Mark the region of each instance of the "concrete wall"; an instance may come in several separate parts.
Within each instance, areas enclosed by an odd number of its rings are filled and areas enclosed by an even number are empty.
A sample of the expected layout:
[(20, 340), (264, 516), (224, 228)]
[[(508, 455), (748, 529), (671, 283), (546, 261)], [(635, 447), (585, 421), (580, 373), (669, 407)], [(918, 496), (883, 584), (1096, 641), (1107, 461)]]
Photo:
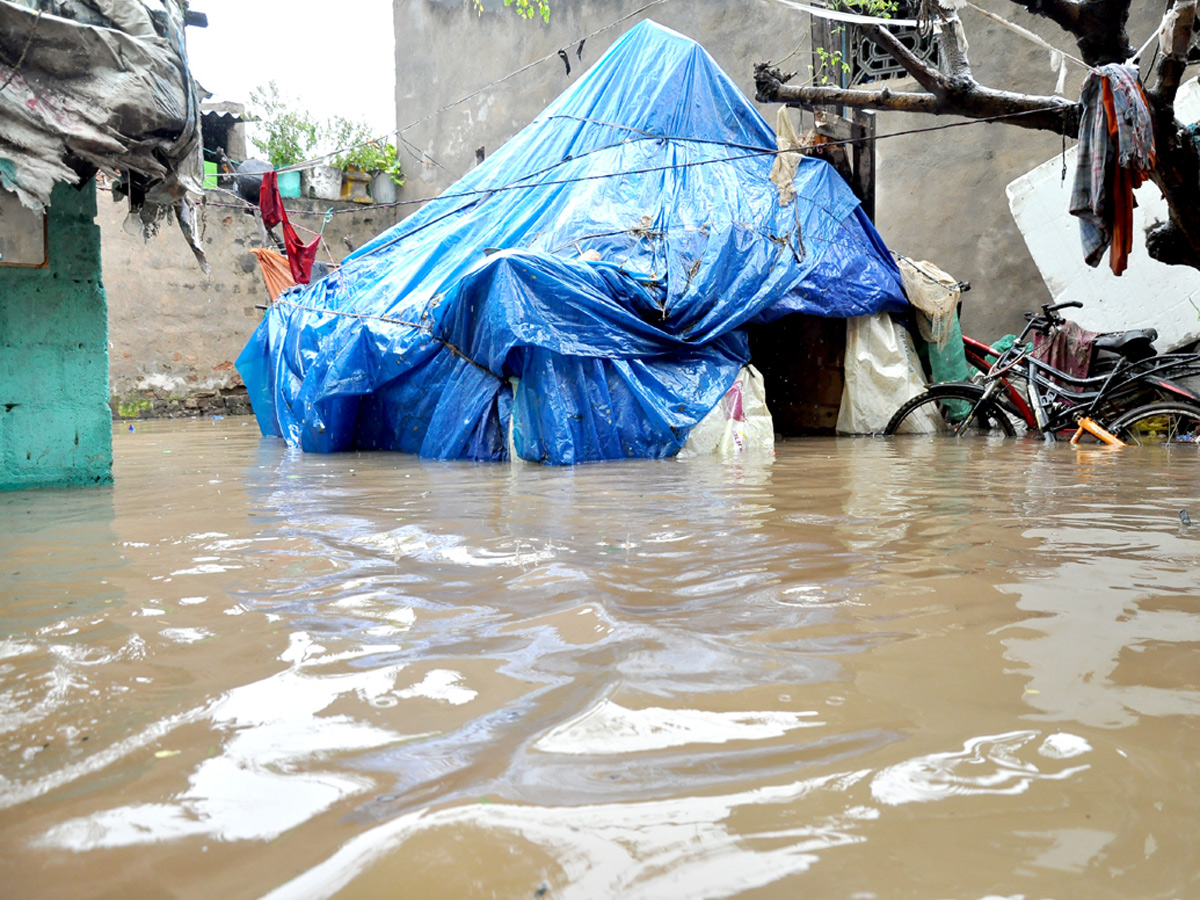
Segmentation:
[(110, 482), (112, 462), (111, 422), (107, 406), (108, 397), (105, 292), (101, 279), (99, 228), (94, 224), (96, 197), (94, 182), (78, 190), (60, 183), (55, 187), (48, 216), (48, 267), (37, 269), (0, 267), (0, 490), (25, 487), (90, 485)]
[[(112, 412), (120, 418), (249, 413), (245, 390), (233, 364), (263, 316), (257, 307), (269, 301), (253, 248), (270, 245), (257, 219), (227, 193), (211, 192), (205, 218), (204, 243), (212, 274), (203, 273), (175, 226), (166, 227), (150, 244), (123, 229), (127, 208), (102, 192), (98, 220), (102, 232), (104, 276), (109, 298)], [(346, 238), (356, 247), (394, 223), (398, 215), (391, 209), (360, 209), (353, 204), (289, 199), (284, 202), (296, 227), (320, 231), (324, 212), (332, 206), (349, 212), (335, 216), (324, 228), (325, 245), (316, 258), (339, 262), (349, 251)], [(300, 231), (302, 239), (309, 240), (308, 232)]]
[[(792, 56), (780, 67), (806, 73), (811, 62), (808, 15), (769, 0), (668, 0), (586, 41), (582, 62), (574, 55), (578, 39), (646, 4), (644, 0), (556, 0), (550, 25), (521, 20), (498, 0), (489, 1), (482, 16), (476, 16), (462, 0), (395, 0), (398, 122), (401, 128), (546, 55), (554, 57), (406, 131), (404, 136), (441, 165), (405, 160), (411, 177), (405, 197), (431, 197), (473, 166), (477, 146), (493, 150), (526, 124), (636, 22), (648, 16), (701, 42), (747, 95), (753, 97), (753, 63)], [(931, 261), (974, 287), (964, 298), (964, 329), (980, 337), (995, 337), (1022, 327), (1021, 312), (1049, 301), (1049, 295), (1009, 211), (1004, 186), (1062, 150), (1060, 137), (1005, 125), (976, 123), (940, 131), (877, 141), (877, 224), (887, 244), (898, 253)], [(961, 13), (971, 42), (970, 54), (978, 80), (991, 86), (1049, 94), (1055, 82), (1046, 51), (967, 9)], [(1003, 0), (979, 0), (980, 5), (1039, 33), (1056, 45), (1075, 50), (1056, 27)], [(882, 113), (877, 124), (880, 135), (949, 124), (954, 119)], [(1161, 5), (1133, 11), (1129, 33), (1138, 45), (1157, 28)], [(1064, 94), (1076, 97), (1083, 70), (1073, 67)], [(573, 68), (569, 77), (555, 52), (564, 47)], [(763, 115), (774, 125), (776, 108), (760, 105)]]
[[(781, 60), (802, 44), (807, 47), (808, 22), (793, 10), (767, 0), (732, 2), (725, 0), (668, 0), (586, 40), (581, 57), (576, 56), (580, 39), (646, 5), (646, 0), (552, 0), (551, 23), (523, 20), (499, 0), (486, 0), (483, 15), (476, 15), (465, 0), (394, 0), (397, 77), (397, 123), (402, 128), (547, 55), (552, 57), (403, 133), (410, 145), (400, 150), (409, 180), (402, 198), (432, 197), (474, 167), (479, 146), (489, 153), (518, 131), (598, 60), (605, 50), (634, 25), (647, 17), (700, 41), (748, 96), (753, 96), (753, 63), (764, 59)], [(799, 54), (784, 65), (808, 66), (808, 54)], [(572, 67), (569, 75), (556, 53), (563, 48)], [(420, 161), (414, 148), (426, 149), (433, 160)]]

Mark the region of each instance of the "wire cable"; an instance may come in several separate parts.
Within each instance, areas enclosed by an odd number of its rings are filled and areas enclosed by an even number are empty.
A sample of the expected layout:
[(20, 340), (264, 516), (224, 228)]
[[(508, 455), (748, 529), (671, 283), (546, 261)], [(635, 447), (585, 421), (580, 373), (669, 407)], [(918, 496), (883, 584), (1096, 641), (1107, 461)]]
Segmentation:
[[(353, 207), (332, 210), (335, 216), (373, 210), (425, 205), (434, 201), (484, 197), (492, 194), (514, 190), (525, 190), (612, 178), (623, 178), (635, 175), (739, 161), (756, 157), (773, 156), (796, 151), (762, 147), (719, 140), (654, 134), (631, 127), (573, 116), (562, 117), (636, 132), (640, 137), (601, 146), (566, 158), (543, 168), (521, 174), (505, 184), (441, 194), (434, 197), (411, 199), (379, 204), (360, 204)], [(589, 155), (642, 140), (708, 144), (748, 152), (738, 155), (586, 175), (569, 178), (526, 183), (529, 179)], [(892, 132), (878, 135), (823, 142), (822, 147), (843, 146), (1013, 119), (1049, 111), (1063, 111), (1063, 107), (1047, 106), (1033, 109)], [(240, 205), (209, 202), (210, 206), (249, 209), (258, 208), (231, 191), (216, 189), (242, 200)], [(289, 215), (326, 216), (324, 212), (297, 209), (289, 211)]]

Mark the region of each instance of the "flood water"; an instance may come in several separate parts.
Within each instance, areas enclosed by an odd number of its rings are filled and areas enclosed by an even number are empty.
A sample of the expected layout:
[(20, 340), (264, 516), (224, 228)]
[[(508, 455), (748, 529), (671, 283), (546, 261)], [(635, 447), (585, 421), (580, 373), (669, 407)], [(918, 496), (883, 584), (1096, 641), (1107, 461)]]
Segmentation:
[(782, 442), (773, 457), (646, 461), (567, 468), (436, 463), (396, 454), (304, 455), (235, 420), (145, 424), (115, 430), (115, 487), (0, 495), (0, 897), (51, 898), (574, 898), (1180, 898), (1200, 896), (1200, 458), (1197, 447), (1110, 450), (1018, 441), (827, 439)]

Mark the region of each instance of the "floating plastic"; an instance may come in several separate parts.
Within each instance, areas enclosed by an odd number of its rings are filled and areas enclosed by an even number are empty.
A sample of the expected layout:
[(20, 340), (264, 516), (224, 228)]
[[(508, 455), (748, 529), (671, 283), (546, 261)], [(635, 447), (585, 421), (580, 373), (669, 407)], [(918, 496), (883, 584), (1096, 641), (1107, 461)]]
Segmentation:
[(440, 459), (503, 460), (512, 446), (520, 458), (554, 464), (676, 454), (692, 429), (720, 401), (750, 358), (745, 326), (797, 313), (844, 317), (906, 310), (898, 269), (849, 188), (826, 162), (805, 157), (795, 175), (796, 200), (784, 206), (768, 176), (774, 159), (775, 133), (706, 52), (694, 42), (652, 22), (643, 22), (614, 44), (592, 69), (503, 147), (438, 198), (353, 253), (327, 278), (282, 294), (237, 361), (261, 429), (313, 452), (384, 448)]

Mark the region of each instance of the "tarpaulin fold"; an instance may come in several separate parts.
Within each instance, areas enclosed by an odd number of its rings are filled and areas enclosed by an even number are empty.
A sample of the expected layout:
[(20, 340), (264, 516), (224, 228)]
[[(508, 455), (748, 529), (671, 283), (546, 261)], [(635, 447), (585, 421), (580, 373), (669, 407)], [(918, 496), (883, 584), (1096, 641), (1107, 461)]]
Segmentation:
[(691, 428), (717, 404), (750, 356), (745, 327), (795, 313), (845, 317), (906, 310), (898, 269), (851, 191), (827, 163), (805, 157), (795, 175), (796, 200), (784, 207), (770, 178), (776, 135), (700, 45), (652, 22), (642, 22), (614, 44), (593, 68), (496, 153), (420, 211), (358, 249), (329, 277), (285, 293), (272, 308), (237, 362), (263, 431), (317, 452), (377, 447), (444, 459), (506, 459), (509, 435), (520, 458), (556, 464), (677, 454)]

